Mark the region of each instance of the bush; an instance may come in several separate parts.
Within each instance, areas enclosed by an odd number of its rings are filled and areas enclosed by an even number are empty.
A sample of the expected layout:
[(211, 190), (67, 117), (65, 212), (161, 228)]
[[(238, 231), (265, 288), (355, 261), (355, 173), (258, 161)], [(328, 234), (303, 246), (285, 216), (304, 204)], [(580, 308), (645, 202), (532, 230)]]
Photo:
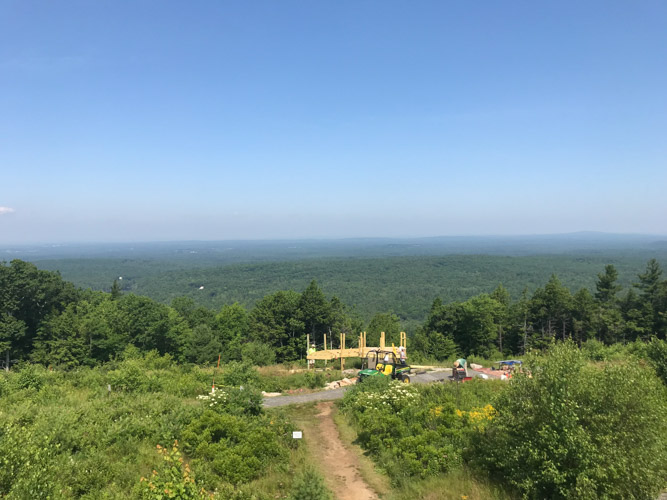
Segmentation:
[(277, 418), (237, 416), (213, 411), (206, 411), (201, 417), (194, 419), (183, 433), (183, 447), (193, 459), (193, 466), (197, 468), (200, 476), (208, 489), (215, 489), (221, 481), (235, 485), (247, 482), (258, 477), (273, 463), (287, 460), (287, 447), (293, 444), (288, 440), (291, 427), (285, 422)]
[(321, 475), (311, 467), (308, 467), (300, 474), (296, 476), (289, 499), (292, 500), (330, 500), (332, 496), (327, 488)]
[(235, 415), (249, 415), (256, 416), (263, 413), (263, 397), (259, 391), (251, 387), (246, 388), (226, 387), (216, 388), (215, 392), (208, 395), (198, 396), (198, 399), (202, 400), (210, 409), (219, 413), (227, 413)]
[(21, 366), (21, 367), (17, 377), (15, 379), (15, 386), (19, 389), (32, 389), (39, 390), (44, 384), (46, 376), (46, 370), (41, 365), (25, 364)]
[(142, 366), (141, 360), (135, 359), (128, 359), (120, 363), (118, 368), (109, 372), (109, 379), (112, 390), (117, 391), (132, 392), (146, 390), (149, 386), (149, 378), (145, 370)]
[(646, 346), (646, 356), (660, 378), (662, 379), (663, 383), (667, 384), (667, 341), (656, 339), (658, 338), (653, 338)]
[(509, 482), (528, 498), (654, 498), (664, 485), (667, 472), (667, 391), (651, 371), (635, 363), (598, 366), (586, 363), (583, 354), (570, 342), (555, 345), (544, 358), (530, 357), (525, 364), (532, 376), (518, 374), (496, 401), (496, 417), (488, 426), (472, 450), (471, 459), (495, 476)]
[(245, 362), (238, 362), (232, 361), (225, 366), (221, 375), (221, 384), (219, 385), (234, 387), (238, 387), (242, 386), (246, 387), (250, 386), (257, 387), (259, 383), (259, 374), (252, 364)]
[(157, 445), (157, 449), (163, 460), (162, 464), (158, 469), (154, 469), (150, 477), (141, 477), (136, 493), (141, 500), (160, 500), (165, 499), (198, 500), (210, 497), (203, 489), (198, 487), (188, 464), (184, 462), (178, 449), (178, 444), (175, 440), (173, 447), (169, 449)]
[(452, 470), (462, 465), (462, 450), (467, 447), (473, 435), (482, 431), (496, 413), (488, 403), (492, 396), (507, 384), (479, 380), (464, 384), (435, 384), (427, 386), (410, 386), (382, 377), (370, 377), (347, 392), (341, 404), (344, 411), (350, 418), (358, 433), (358, 441), (387, 473), (394, 483), (400, 483), (414, 476), (423, 478)]
[(601, 342), (595, 339), (590, 339), (582, 344), (581, 350), (586, 359), (593, 361), (610, 361), (623, 359), (627, 354), (627, 349), (620, 343), (613, 344), (608, 346)]
[(259, 388), (268, 392), (280, 392), (291, 389), (304, 388), (309, 388), (313, 389), (325, 386), (328, 382), (343, 378), (342, 373), (338, 370), (328, 370), (324, 372), (311, 370), (303, 372), (293, 373), (283, 370), (262, 369), (260, 373)]
[(276, 354), (272, 347), (266, 344), (258, 342), (249, 342), (242, 346), (241, 352), (243, 361), (256, 366), (267, 366), (275, 364)]

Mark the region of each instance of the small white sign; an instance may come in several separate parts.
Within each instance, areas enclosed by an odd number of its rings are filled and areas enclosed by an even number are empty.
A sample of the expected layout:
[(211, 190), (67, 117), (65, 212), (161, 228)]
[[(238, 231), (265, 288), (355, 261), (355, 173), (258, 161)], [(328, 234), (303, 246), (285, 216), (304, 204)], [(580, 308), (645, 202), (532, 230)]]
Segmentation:
[(302, 439), (302, 431), (293, 431), (293, 439)]

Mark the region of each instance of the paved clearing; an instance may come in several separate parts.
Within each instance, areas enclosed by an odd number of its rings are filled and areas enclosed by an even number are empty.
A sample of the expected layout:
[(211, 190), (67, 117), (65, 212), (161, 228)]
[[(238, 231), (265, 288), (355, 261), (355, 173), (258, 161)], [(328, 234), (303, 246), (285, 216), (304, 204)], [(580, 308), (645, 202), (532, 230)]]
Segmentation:
[[(273, 397), (264, 399), (264, 407), (275, 407), (293, 404), (309, 403), (316, 401), (327, 401), (341, 399), (346, 391), (350, 386), (326, 391), (322, 391), (306, 394)], [(412, 383), (429, 383), (443, 380), (451, 375), (451, 370), (446, 370), (415, 374), (411, 378)]]

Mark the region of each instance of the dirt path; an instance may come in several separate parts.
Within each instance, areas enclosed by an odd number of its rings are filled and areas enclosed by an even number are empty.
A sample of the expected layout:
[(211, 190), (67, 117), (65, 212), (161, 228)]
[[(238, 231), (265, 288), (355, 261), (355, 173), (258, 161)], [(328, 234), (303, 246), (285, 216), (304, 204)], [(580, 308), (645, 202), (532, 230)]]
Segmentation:
[(332, 417), (333, 402), (322, 402), (317, 405), (317, 438), (313, 443), (316, 449), (313, 455), (319, 462), (328, 487), (335, 495), (338, 500), (377, 500), (379, 496), (368, 486), (359, 473), (358, 457), (350, 450), (346, 448), (340, 438), (339, 431)]

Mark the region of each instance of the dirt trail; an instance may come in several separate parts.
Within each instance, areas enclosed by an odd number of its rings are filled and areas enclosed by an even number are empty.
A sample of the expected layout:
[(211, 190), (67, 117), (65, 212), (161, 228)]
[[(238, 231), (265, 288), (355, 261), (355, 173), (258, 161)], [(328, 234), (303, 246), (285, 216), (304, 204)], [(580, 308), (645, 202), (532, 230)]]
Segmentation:
[(327, 484), (338, 500), (377, 500), (379, 496), (368, 486), (359, 473), (359, 467), (358, 458), (353, 452), (346, 448), (340, 438), (338, 429), (331, 416), (333, 404), (332, 402), (322, 402), (317, 405), (318, 412), (317, 416), (318, 422), (317, 430), (316, 451), (313, 456), (319, 461)]

